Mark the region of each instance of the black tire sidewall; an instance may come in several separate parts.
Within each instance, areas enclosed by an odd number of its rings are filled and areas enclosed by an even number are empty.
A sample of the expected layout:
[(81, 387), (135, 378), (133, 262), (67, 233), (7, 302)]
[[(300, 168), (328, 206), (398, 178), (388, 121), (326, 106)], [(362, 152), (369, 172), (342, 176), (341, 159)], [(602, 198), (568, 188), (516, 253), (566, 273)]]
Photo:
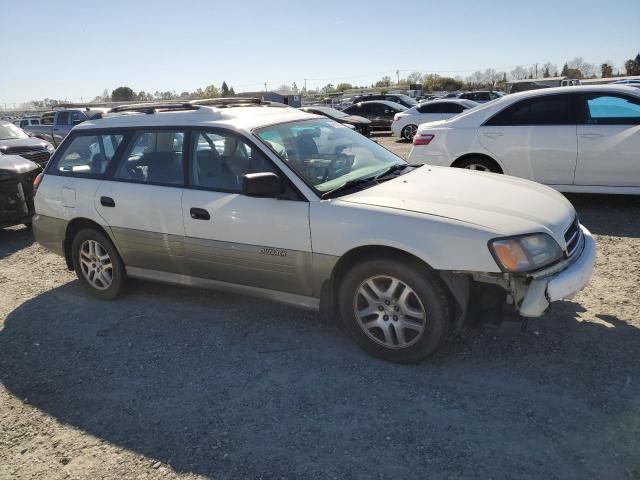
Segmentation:
[[(83, 229), (74, 236), (72, 243), (72, 260), (75, 272), (81, 284), (89, 293), (98, 298), (104, 300), (111, 300), (118, 296), (126, 280), (126, 274), (124, 266), (118, 253), (110, 239), (100, 232), (93, 229)], [(82, 243), (87, 240), (95, 240), (103, 246), (109, 255), (113, 268), (113, 277), (112, 282), (108, 289), (104, 290), (99, 290), (93, 287), (85, 277), (80, 266), (79, 253)]]
[[(372, 355), (389, 361), (400, 363), (414, 363), (423, 359), (436, 351), (448, 334), (450, 322), (449, 303), (445, 288), (434, 272), (427, 268), (416, 268), (396, 259), (376, 259), (363, 262), (355, 266), (343, 277), (339, 290), (339, 304), (342, 323), (359, 345), (366, 351)], [(427, 320), (425, 332), (416, 344), (402, 349), (392, 349), (379, 344), (369, 338), (359, 325), (353, 310), (353, 300), (356, 290), (365, 279), (377, 275), (388, 275), (396, 277), (411, 287), (417, 294), (425, 307)]]

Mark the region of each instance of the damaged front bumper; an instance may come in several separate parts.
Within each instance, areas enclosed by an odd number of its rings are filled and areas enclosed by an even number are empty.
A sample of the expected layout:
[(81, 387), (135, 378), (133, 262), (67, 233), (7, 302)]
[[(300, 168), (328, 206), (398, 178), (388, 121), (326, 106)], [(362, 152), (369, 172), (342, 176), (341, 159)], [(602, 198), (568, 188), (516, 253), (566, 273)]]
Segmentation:
[(531, 278), (529, 283), (524, 288), (516, 286), (516, 295), (521, 298), (518, 309), (520, 314), (525, 317), (537, 317), (543, 314), (551, 302), (571, 298), (586, 286), (589, 282), (593, 271), (596, 253), (595, 242), (590, 232), (584, 227), (580, 226), (582, 233), (582, 248), (562, 265), (562, 269), (553, 268), (546, 272), (540, 272)]

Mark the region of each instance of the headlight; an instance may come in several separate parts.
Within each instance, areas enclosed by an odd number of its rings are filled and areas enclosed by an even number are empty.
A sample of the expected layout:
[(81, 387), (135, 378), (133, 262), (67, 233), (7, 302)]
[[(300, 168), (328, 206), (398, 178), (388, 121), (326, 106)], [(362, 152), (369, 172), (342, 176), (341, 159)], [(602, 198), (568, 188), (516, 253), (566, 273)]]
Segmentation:
[(545, 233), (531, 234), (513, 237), (495, 239), (489, 242), (489, 247), (496, 261), (503, 271), (515, 273), (532, 271), (541, 268), (554, 262), (562, 257), (562, 251), (559, 245), (552, 237)]
[(47, 144), (46, 143), (45, 148), (49, 153), (53, 153), (55, 149), (52, 144)]

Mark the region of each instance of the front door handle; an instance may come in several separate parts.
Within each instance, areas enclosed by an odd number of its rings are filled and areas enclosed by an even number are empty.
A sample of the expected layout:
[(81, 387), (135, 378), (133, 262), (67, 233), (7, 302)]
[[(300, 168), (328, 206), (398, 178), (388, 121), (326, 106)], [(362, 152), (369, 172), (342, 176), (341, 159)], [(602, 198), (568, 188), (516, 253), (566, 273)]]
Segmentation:
[(115, 202), (113, 198), (105, 196), (101, 196), (100, 198), (100, 202), (102, 206), (107, 207), (115, 207)]
[(604, 134), (600, 133), (584, 133), (579, 135), (582, 138), (589, 139), (593, 139), (600, 138), (604, 136)]
[(190, 215), (192, 219), (199, 220), (210, 220), (210, 215), (208, 211), (204, 209), (200, 208), (192, 207), (190, 210)]
[(484, 133), (483, 135), (488, 138), (494, 138), (501, 137), (505, 134), (497, 132), (486, 132), (488, 133)]

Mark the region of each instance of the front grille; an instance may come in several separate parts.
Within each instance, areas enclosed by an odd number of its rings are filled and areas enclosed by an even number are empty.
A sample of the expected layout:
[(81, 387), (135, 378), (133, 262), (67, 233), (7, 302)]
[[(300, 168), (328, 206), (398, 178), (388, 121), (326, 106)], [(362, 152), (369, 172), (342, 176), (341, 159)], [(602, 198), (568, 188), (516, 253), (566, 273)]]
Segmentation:
[(29, 152), (20, 153), (19, 155), (43, 167), (48, 161), (50, 157), (50, 153), (47, 151), (31, 151)]
[(577, 215), (574, 220), (565, 233), (564, 237), (566, 244), (566, 253), (567, 257), (571, 257), (575, 252), (579, 246), (582, 234), (579, 223)]

